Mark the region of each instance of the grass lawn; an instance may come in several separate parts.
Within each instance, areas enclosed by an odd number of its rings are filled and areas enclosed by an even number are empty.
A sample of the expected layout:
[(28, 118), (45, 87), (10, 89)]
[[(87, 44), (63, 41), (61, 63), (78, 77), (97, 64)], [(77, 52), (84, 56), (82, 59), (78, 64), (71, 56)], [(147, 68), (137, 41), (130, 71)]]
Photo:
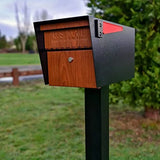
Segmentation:
[(28, 65), (32, 64), (32, 65), (36, 64), (40, 64), (39, 55), (37, 54), (30, 54), (14, 53), (9, 53), (5, 54), (0, 54), (0, 63), (1, 67), (3, 65)]
[[(84, 95), (79, 89), (75, 88), (52, 87), (46, 86), (41, 82), (34, 82), (30, 83), (22, 84), (18, 87), (0, 85), (0, 160), (85, 160), (85, 152), (84, 143), (85, 139), (84, 134)], [(160, 160), (160, 123), (144, 119), (141, 114), (135, 111), (127, 111), (110, 106), (110, 160)]]

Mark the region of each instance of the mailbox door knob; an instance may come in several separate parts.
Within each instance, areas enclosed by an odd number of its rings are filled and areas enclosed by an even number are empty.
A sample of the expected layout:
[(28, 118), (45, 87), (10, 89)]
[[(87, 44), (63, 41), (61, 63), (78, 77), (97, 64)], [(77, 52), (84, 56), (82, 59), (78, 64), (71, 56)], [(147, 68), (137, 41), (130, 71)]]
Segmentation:
[(69, 64), (70, 63), (75, 59), (73, 57), (69, 57), (68, 60)]

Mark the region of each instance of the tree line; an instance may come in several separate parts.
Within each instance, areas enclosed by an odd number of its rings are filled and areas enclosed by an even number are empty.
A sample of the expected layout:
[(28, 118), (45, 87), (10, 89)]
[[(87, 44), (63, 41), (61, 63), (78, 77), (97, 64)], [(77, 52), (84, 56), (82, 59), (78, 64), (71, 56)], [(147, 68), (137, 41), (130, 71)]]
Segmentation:
[[(15, 4), (15, 17), (17, 25), (18, 35), (17, 37), (8, 41), (7, 40), (6, 36), (1, 33), (1, 30), (0, 33), (0, 49), (3, 49), (12, 48), (13, 44), (16, 47), (15, 50), (20, 52), (24, 53), (27, 51), (33, 52), (37, 52), (37, 47), (35, 35), (33, 31), (32, 24), (31, 26), (30, 13), (29, 9), (26, 2), (25, 4), (24, 2), (24, 6), (20, 8), (22, 9), (20, 10), (16, 2)], [(35, 12), (34, 19), (36, 21), (42, 20), (46, 20), (50, 18), (50, 17), (47, 11), (45, 10), (43, 10), (39, 12), (37, 11)]]

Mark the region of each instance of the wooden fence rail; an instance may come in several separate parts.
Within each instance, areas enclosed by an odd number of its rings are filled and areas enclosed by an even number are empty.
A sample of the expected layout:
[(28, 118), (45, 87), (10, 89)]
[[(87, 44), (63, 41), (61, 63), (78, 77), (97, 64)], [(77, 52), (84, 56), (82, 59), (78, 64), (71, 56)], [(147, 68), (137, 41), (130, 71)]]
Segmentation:
[(6, 72), (0, 73), (0, 78), (7, 77), (13, 77), (13, 81), (12, 84), (16, 86), (19, 85), (19, 76), (23, 76), (34, 75), (42, 74), (42, 70), (33, 70), (23, 71), (19, 71), (18, 68), (13, 68), (11, 72)]

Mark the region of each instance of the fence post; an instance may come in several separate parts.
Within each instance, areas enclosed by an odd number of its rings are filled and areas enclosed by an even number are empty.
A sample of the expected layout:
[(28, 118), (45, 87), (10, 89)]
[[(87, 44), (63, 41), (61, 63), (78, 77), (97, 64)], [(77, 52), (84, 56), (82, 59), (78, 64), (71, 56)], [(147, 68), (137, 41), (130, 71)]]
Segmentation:
[(18, 86), (19, 84), (19, 73), (18, 68), (13, 68), (12, 71), (13, 82), (11, 83), (15, 86)]

